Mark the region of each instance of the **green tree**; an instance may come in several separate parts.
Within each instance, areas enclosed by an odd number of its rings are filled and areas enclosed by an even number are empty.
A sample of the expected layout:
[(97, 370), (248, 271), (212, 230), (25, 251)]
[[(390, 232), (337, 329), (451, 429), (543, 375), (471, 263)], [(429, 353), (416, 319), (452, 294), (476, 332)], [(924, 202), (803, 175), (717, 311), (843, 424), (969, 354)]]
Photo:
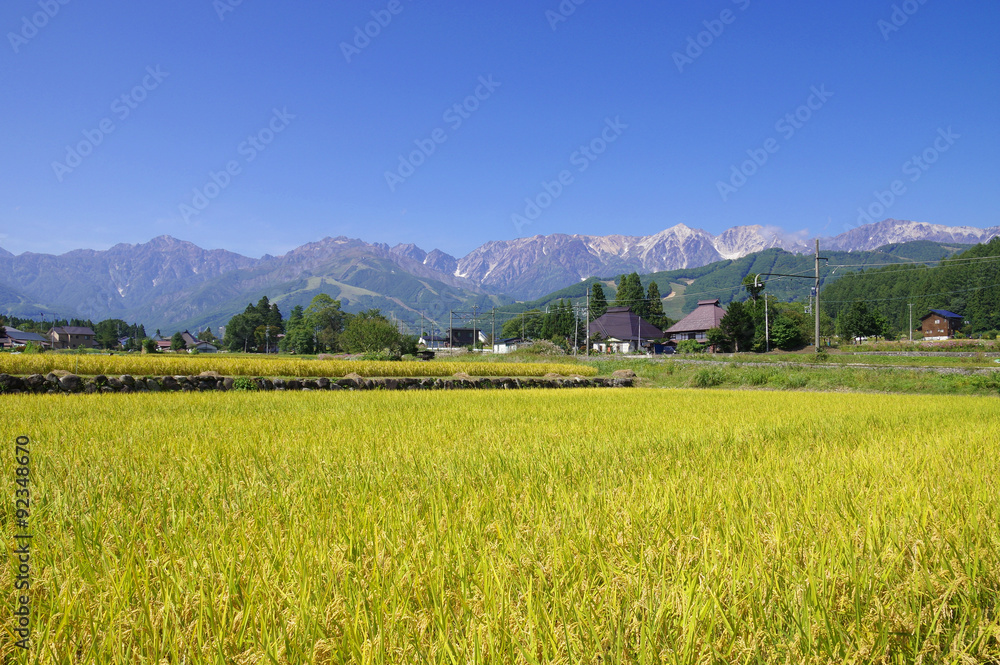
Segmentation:
[(196, 338), (200, 341), (202, 341), (217, 345), (219, 341), (212, 331), (210, 327), (209, 327), (204, 330), (198, 333)]
[(97, 323), (94, 327), (95, 339), (99, 346), (104, 349), (114, 349), (120, 347), (119, 339), (121, 336), (128, 335), (132, 326), (121, 319), (108, 319)]
[(765, 288), (765, 286), (758, 273), (747, 274), (742, 281), (742, 285), (746, 290), (752, 301), (756, 302)]
[(598, 318), (606, 313), (608, 307), (608, 303), (604, 291), (602, 284), (596, 281), (591, 287), (590, 304), (590, 321)]
[(286, 334), (279, 344), (283, 351), (295, 353), (313, 353), (314, 332), (310, 329), (302, 305), (296, 305), (292, 310), (286, 323)]
[(251, 303), (243, 312), (232, 317), (227, 324), (223, 341), (225, 348), (232, 352), (247, 351), (254, 351), (256, 347), (255, 331), (262, 322), (262, 318), (255, 307)]
[(545, 313), (538, 309), (532, 309), (516, 315), (504, 323), (501, 328), (501, 337), (506, 338), (544, 339), (542, 332), (545, 317)]
[(182, 332), (175, 332), (171, 338), (171, 349), (175, 351), (184, 349), (186, 345), (181, 333)]
[(841, 313), (837, 320), (837, 332), (843, 338), (850, 338), (856, 342), (859, 338), (871, 338), (886, 337), (891, 335), (891, 329), (887, 317), (879, 311), (870, 309), (864, 301), (855, 301), (847, 311)]
[(787, 313), (781, 313), (775, 318), (770, 330), (771, 346), (785, 350), (790, 350), (798, 348), (804, 345), (804, 340), (801, 329), (797, 322)]
[(324, 293), (315, 295), (304, 312), (305, 320), (304, 325), (309, 329), (315, 341), (315, 352), (340, 350), (340, 336), (346, 324), (346, 315), (341, 309), (341, 302)]
[(387, 350), (391, 353), (399, 353), (402, 346), (402, 337), (394, 325), (376, 309), (371, 309), (352, 316), (341, 336), (341, 341), (345, 349), (351, 353), (367, 353)]
[(716, 339), (722, 340), (726, 349), (730, 348), (736, 352), (748, 351), (754, 339), (755, 327), (751, 308), (738, 301), (733, 301), (729, 305), (726, 313), (720, 321), (719, 328), (721, 332), (721, 338), (716, 333)]
[(646, 295), (643, 289), (639, 275), (635, 272), (628, 275), (624, 275), (620, 276), (618, 289), (614, 305), (617, 306), (629, 307), (631, 311), (643, 318), (647, 318), (649, 313), (646, 299)]
[(650, 281), (647, 292), (648, 312), (647, 320), (662, 331), (664, 331), (669, 328), (671, 324), (669, 319), (664, 315), (663, 305), (658, 286), (655, 281)]

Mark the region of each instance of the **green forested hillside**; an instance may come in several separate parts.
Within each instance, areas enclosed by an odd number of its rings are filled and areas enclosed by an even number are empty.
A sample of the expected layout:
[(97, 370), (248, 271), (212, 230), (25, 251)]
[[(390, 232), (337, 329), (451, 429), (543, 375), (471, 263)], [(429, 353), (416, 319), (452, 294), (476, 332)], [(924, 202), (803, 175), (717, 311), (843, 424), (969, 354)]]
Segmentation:
[(1000, 329), (1000, 238), (996, 238), (989, 243), (975, 246), (961, 254), (945, 260), (937, 268), (923, 265), (887, 266), (846, 276), (827, 286), (821, 293), (822, 309), (834, 318), (857, 300), (886, 316), (891, 327), (900, 331), (907, 330), (909, 323), (909, 303), (913, 304), (913, 322), (916, 327), (920, 318), (930, 309), (944, 309), (962, 315), (968, 323), (962, 332), (973, 334)]
[[(757, 273), (773, 273), (814, 275), (815, 261), (812, 255), (793, 254), (780, 249), (771, 249), (738, 259), (718, 262), (701, 267), (654, 273), (641, 276), (642, 285), (647, 286), (651, 280), (656, 282), (662, 295), (665, 316), (676, 320), (693, 310), (698, 300), (719, 298), (724, 305), (735, 299), (742, 300), (746, 294), (740, 283), (746, 275)], [(969, 247), (963, 245), (919, 241), (884, 246), (876, 250), (859, 252), (820, 252), (832, 265), (849, 267), (827, 268), (825, 261), (821, 270), (821, 287), (868, 266), (890, 263), (904, 264), (923, 261), (934, 262)], [(591, 278), (547, 295), (534, 301), (504, 307), (497, 311), (513, 313), (537, 308), (542, 310), (563, 299), (579, 302), (586, 298), (588, 288), (595, 282), (601, 282), (609, 301), (615, 297), (617, 274), (600, 278)], [(782, 277), (766, 277), (766, 293), (783, 302), (808, 302), (813, 280)]]

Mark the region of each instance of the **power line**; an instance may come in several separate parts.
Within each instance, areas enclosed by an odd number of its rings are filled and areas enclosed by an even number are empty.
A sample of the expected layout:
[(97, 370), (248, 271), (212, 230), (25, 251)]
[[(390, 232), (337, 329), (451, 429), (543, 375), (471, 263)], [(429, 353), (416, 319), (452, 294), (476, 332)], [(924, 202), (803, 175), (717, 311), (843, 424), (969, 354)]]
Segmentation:
[(863, 299), (843, 300), (839, 301), (825, 300), (826, 303), (833, 303), (840, 304), (858, 302), (881, 302), (901, 300), (907, 300), (915, 298), (923, 298), (943, 295), (947, 295), (1000, 287), (1000, 284), (981, 286), (945, 292), (925, 294), (913, 294), (901, 297), (870, 299)]
[(950, 265), (979, 261), (1000, 260), (1000, 255), (995, 256), (962, 258), (954, 258), (946, 257), (941, 259), (920, 261), (914, 260), (910, 263), (901, 262), (872, 264), (828, 264), (828, 267), (834, 268), (847, 267), (859, 267), (863, 268), (868, 267), (899, 266), (926, 266), (931, 263), (943, 263), (947, 262)]

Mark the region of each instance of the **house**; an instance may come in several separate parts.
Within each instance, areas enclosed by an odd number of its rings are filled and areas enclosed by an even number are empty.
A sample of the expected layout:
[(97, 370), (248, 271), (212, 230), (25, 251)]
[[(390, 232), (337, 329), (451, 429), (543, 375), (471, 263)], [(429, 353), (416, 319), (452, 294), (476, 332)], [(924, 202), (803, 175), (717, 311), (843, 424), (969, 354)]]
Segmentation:
[(929, 313), (922, 317), (920, 329), (925, 340), (944, 340), (953, 338), (955, 333), (959, 331), (963, 324), (963, 316), (943, 309), (931, 309)]
[(499, 354), (506, 354), (517, 350), (521, 346), (532, 343), (521, 338), (508, 338), (504, 339), (495, 340), (493, 344), (493, 352)]
[(664, 335), (663, 331), (631, 311), (628, 307), (609, 307), (604, 314), (590, 323), (588, 329), (590, 338), (596, 339), (592, 348), (596, 351), (604, 353), (626, 353), (640, 350), (651, 345), (652, 339), (661, 339)]
[(427, 334), (420, 337), (418, 341), (418, 345), (423, 345), (426, 349), (430, 350), (443, 349), (448, 347), (448, 339), (444, 337)]
[(49, 340), (53, 349), (66, 349), (82, 347), (87, 348), (98, 348), (95, 332), (90, 327), (80, 326), (55, 326), (49, 332)]
[(719, 299), (698, 301), (697, 307), (692, 312), (672, 326), (664, 333), (673, 342), (688, 340), (694, 340), (707, 344), (706, 334), (708, 330), (719, 326), (721, 320), (727, 312), (721, 305)]
[(24, 332), (11, 327), (4, 327), (0, 326), (0, 348), (12, 349), (26, 346), (29, 342), (41, 347), (48, 347), (50, 344), (49, 340), (45, 337), (36, 333)]
[(483, 330), (479, 328), (452, 328), (448, 330), (447, 338), (451, 347), (460, 347), (473, 346), (473, 339), (478, 339), (478, 344), (487, 344), (489, 341)]
[(181, 333), (181, 336), (184, 341), (186, 350), (190, 352), (193, 351), (197, 351), (201, 353), (214, 353), (218, 352), (218, 347), (208, 342), (199, 340), (193, 336), (186, 330)]
[(155, 340), (155, 344), (158, 351), (170, 351), (172, 343), (170, 339), (162, 339)]

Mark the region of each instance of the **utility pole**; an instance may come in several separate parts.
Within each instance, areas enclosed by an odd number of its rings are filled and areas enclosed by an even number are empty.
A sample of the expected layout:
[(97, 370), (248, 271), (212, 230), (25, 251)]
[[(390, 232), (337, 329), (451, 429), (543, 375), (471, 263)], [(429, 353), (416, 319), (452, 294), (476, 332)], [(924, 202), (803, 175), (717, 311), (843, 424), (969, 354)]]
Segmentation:
[(578, 343), (579, 321), (579, 307), (575, 305), (574, 310), (574, 356), (578, 356)]
[[(767, 294), (764, 295), (765, 309), (765, 346), (766, 352), (769, 352), (769, 332), (768, 307)], [(761, 286), (760, 277), (759, 273), (755, 275), (755, 287)]]
[(477, 306), (473, 304), (473, 330), (472, 343), (473, 351), (475, 351), (477, 341)]
[(586, 356), (589, 357), (590, 346), (589, 337), (589, 308), (591, 287), (592, 286), (588, 285), (586, 296), (587, 297), (586, 306), (586, 310), (585, 323), (587, 327), (585, 338), (586, 348)]
[(454, 311), (450, 309), (449, 316), (449, 348), (453, 348), (453, 317)]
[(912, 313), (913, 303), (908, 304), (909, 308), (909, 341), (912, 342), (913, 340), (913, 324), (912, 326), (913, 320)]
[(495, 329), (496, 318), (495, 313), (495, 306), (492, 310), (491, 338), (491, 347), (496, 344)]
[(815, 239), (815, 287), (816, 291), (815, 308), (815, 341), (816, 353), (821, 352), (820, 341), (820, 262), (821, 258), (819, 255), (819, 239)]
[(764, 295), (765, 305), (765, 346), (766, 352), (769, 352), (769, 334), (768, 305), (767, 294)]

